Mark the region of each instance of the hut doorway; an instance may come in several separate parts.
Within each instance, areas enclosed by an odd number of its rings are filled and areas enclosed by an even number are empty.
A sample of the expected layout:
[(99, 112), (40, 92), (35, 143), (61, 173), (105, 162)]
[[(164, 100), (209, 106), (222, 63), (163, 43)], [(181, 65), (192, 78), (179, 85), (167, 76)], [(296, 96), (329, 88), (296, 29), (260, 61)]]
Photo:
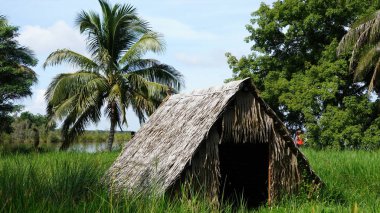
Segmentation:
[(268, 177), (269, 155), (269, 147), (268, 143), (223, 143), (219, 145), (220, 170), (221, 174), (220, 196), (222, 200), (236, 204), (240, 203), (242, 198), (248, 207), (256, 207), (267, 202), (268, 196)]

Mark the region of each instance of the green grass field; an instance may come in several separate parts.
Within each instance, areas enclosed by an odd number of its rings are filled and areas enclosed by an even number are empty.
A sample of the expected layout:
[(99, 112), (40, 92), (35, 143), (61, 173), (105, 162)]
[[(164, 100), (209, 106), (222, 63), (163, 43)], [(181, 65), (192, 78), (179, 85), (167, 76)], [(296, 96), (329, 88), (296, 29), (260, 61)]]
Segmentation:
[[(0, 157), (0, 212), (208, 212), (213, 210), (207, 202), (200, 198), (169, 200), (164, 197), (124, 197), (118, 200), (108, 195), (107, 190), (99, 184), (104, 173), (116, 157), (118, 153), (100, 153), (92, 154), (71, 152), (65, 153), (52, 152), (41, 154), (13, 155), (5, 155)], [(380, 212), (380, 152), (348, 151), (323, 151), (305, 150), (305, 153), (314, 169), (326, 183), (326, 187), (311, 198), (303, 195), (287, 198), (275, 206), (249, 210), (241, 206), (237, 210), (226, 204), (221, 206), (220, 210), (226, 212), (236, 211), (241, 212), (253, 211), (262, 212)]]

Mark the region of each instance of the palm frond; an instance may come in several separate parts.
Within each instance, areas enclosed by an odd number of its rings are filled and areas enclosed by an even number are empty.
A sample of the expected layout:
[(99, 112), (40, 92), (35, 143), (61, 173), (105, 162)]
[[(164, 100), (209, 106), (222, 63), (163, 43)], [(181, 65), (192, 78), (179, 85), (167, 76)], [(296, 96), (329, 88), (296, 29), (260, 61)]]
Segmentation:
[(158, 104), (154, 104), (156, 103), (139, 94), (135, 94), (131, 100), (131, 105), (133, 110), (139, 119), (140, 124), (141, 123), (143, 123), (146, 121), (146, 117), (152, 114), (158, 106)]
[(130, 94), (129, 90), (128, 83), (124, 77), (120, 75), (119, 74), (115, 80), (115, 82), (116, 82), (111, 89), (111, 90), (108, 96), (108, 100), (110, 101), (114, 101), (117, 106), (119, 114), (118, 115), (118, 123), (120, 127), (120, 129), (123, 124), (127, 125), (126, 112), (127, 107), (128, 108), (129, 104), (129, 100)]
[(361, 47), (362, 47), (367, 44), (366, 43), (368, 40), (368, 35), (370, 30), (369, 28), (361, 34), (358, 38), (356, 42), (353, 47), (350, 59), (349, 60), (349, 69), (350, 71), (354, 71), (357, 65), (358, 61), (357, 61), (361, 51)]
[[(111, 6), (108, 2), (109, 1), (103, 0), (98, 0), (101, 7), (103, 16), (104, 16), (104, 20), (112, 18), (111, 14), (112, 16), (111, 11), (112, 11)], [(115, 5), (116, 7), (118, 6), (116, 5)]]
[(380, 58), (376, 64), (374, 71), (372, 75), (368, 89), (368, 92), (372, 92), (377, 85), (376, 85), (378, 82), (379, 80), (380, 60)]
[(48, 87), (45, 95), (45, 99), (50, 103), (54, 104), (66, 99), (74, 95), (82, 93), (83, 94), (88, 94), (95, 91), (106, 91), (108, 86), (107, 80), (102, 76), (100, 74), (91, 72), (84, 71), (80, 71), (75, 73), (70, 73), (60, 74), (52, 80)]
[(103, 77), (96, 73), (86, 72), (81, 72), (66, 74), (62, 74), (55, 78), (49, 86), (45, 96), (48, 102), (48, 109), (47, 107), (49, 122), (64, 120), (62, 127), (62, 136), (64, 140), (63, 146), (65, 146), (72, 142), (77, 135), (83, 132), (86, 125), (90, 122), (98, 122), (101, 114), (101, 106), (102, 106), (108, 90), (108, 86), (106, 81)]
[(75, 95), (63, 100), (62, 100), (58, 103), (49, 103), (49, 106), (51, 110), (48, 111), (52, 112), (48, 114), (50, 115), (49, 118), (55, 121), (60, 121), (62, 120), (69, 114), (74, 110), (75, 106), (76, 102), (77, 104), (78, 95)]
[(132, 108), (138, 117), (141, 123), (145, 122), (146, 117), (152, 114), (155, 110), (167, 96), (167, 91), (168, 93), (169, 88), (168, 86), (153, 82), (151, 82), (139, 75), (133, 73), (124, 75), (128, 82), (129, 90), (128, 96), (129, 104)]
[(135, 43), (127, 50), (119, 61), (120, 64), (123, 64), (127, 62), (131, 62), (140, 58), (141, 58), (141, 56), (150, 51), (157, 53), (163, 52), (165, 48), (165, 45), (161, 35), (157, 33), (151, 31), (146, 33)]
[(364, 22), (363, 22), (352, 27), (344, 36), (339, 43), (337, 50), (337, 54), (340, 55), (345, 52), (346, 52), (351, 48), (354, 46), (354, 49), (357, 49), (361, 47), (366, 44), (367, 41), (374, 42), (378, 36), (380, 32), (379, 28), (380, 23), (379, 21), (380, 17), (380, 13), (376, 11), (375, 15), (371, 15), (372, 19), (363, 19)]
[(369, 36), (369, 43), (371, 43), (371, 44), (375, 42), (377, 43), (380, 37), (380, 13), (378, 13), (372, 24), (371, 29)]
[(161, 64), (161, 62), (155, 59), (146, 59), (138, 58), (138, 59), (131, 61), (125, 65), (119, 70), (124, 73), (128, 73), (134, 71), (144, 69)]
[(184, 83), (183, 75), (177, 70), (173, 67), (169, 65), (165, 64), (162, 64), (158, 62), (154, 62), (156, 63), (148, 63), (146, 64), (147, 66), (143, 68), (136, 70), (130, 71), (130, 73), (134, 73), (139, 75), (143, 77), (149, 81), (158, 83), (166, 85), (178, 92), (180, 90), (185, 86)]
[[(116, 126), (117, 124), (122, 130), (122, 123), (123, 125), (121, 112), (122, 108), (116, 100), (112, 99), (111, 100), (109, 96), (107, 99), (108, 104), (106, 106), (104, 110), (104, 114), (111, 120), (111, 127), (112, 125)], [(113, 124), (112, 120), (114, 119), (115, 123)]]
[(104, 39), (102, 23), (99, 14), (96, 13), (92, 11), (88, 12), (82, 11), (83, 12), (79, 13), (76, 19), (76, 25), (80, 27), (80, 32), (87, 35), (87, 49), (98, 64), (103, 61), (102, 59), (103, 57), (101, 53), (104, 53)]
[(84, 70), (96, 72), (99, 70), (99, 67), (95, 62), (88, 58), (80, 54), (70, 50), (66, 49), (63, 49), (55, 51), (49, 55), (43, 65), (44, 70), (47, 66), (52, 66), (59, 65), (62, 63), (66, 63), (74, 66)]
[(5, 16), (4, 15), (0, 15), (0, 25), (6, 25), (7, 24), (7, 20)]
[(98, 74), (85, 72), (80, 72), (78, 73), (62, 74), (56, 77), (49, 86), (45, 94), (45, 98), (48, 103), (47, 112), (49, 120), (49, 123), (65, 120), (67, 125), (75, 122), (76, 116), (73, 115), (80, 113), (100, 101), (102, 102), (106, 94), (108, 85), (104, 78)]
[[(337, 50), (337, 54), (339, 55), (351, 49), (351, 56), (349, 62), (349, 70), (354, 72), (354, 77), (356, 80), (365, 78), (366, 84), (370, 85), (368, 89), (370, 93), (374, 89), (376, 81), (378, 75), (380, 51), (379, 49), (380, 45), (380, 11), (378, 11), (362, 19), (353, 26), (341, 40), (338, 46)], [(372, 76), (368, 78), (370, 73)]]
[(357, 60), (357, 65), (355, 68), (354, 79), (356, 80), (360, 80), (364, 78), (366, 74), (371, 70), (369, 69), (373, 69), (378, 60), (380, 56), (380, 54), (379, 47), (380, 43), (378, 44), (372, 47), (372, 45), (365, 48), (360, 52), (362, 52), (362, 56)]
[(125, 124), (128, 128), (128, 124), (126, 116), (126, 111), (128, 108), (130, 104), (129, 103), (130, 92), (129, 91), (128, 83), (124, 77), (122, 75), (121, 77), (117, 79), (117, 84), (119, 85), (120, 91), (120, 95), (118, 99), (119, 104), (121, 109), (121, 115), (120, 119), (122, 124)]
[(84, 132), (86, 126), (90, 123), (95, 123), (99, 122), (101, 115), (101, 108), (103, 104), (102, 99), (97, 98), (97, 101), (93, 102), (92, 104), (88, 104), (86, 108), (79, 110), (76, 108), (70, 112), (70, 113), (66, 118), (62, 127), (62, 136), (65, 144), (68, 146), (68, 144), (75, 140), (75, 138)]
[(140, 75), (133, 73), (129, 73), (131, 74), (126, 74), (123, 76), (127, 79), (130, 92), (131, 93), (135, 94), (139, 94), (148, 99), (163, 100), (165, 97), (167, 92), (170, 88), (166, 85), (160, 84), (161, 83), (152, 82), (146, 79)]

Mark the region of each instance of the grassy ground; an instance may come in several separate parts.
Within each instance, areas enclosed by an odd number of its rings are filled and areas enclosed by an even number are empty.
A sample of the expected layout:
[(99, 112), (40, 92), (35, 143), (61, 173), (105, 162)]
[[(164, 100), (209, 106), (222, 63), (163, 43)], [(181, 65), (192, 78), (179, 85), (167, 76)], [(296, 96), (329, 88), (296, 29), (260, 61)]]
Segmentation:
[[(125, 197), (119, 200), (107, 195), (107, 191), (99, 184), (101, 177), (116, 157), (118, 153), (99, 153), (95, 154), (77, 153), (63, 153), (52, 152), (41, 154), (15, 155), (5, 155), (0, 157), (0, 212), (208, 212), (212, 210), (210, 205), (200, 198), (172, 200), (170, 201), (163, 197), (148, 198), (144, 197)], [(380, 152), (346, 151), (342, 152), (334, 151), (322, 151), (304, 150), (313, 167), (325, 182), (327, 187), (311, 199), (304, 195), (285, 199), (277, 205), (269, 208), (265, 206), (251, 211), (264, 212), (380, 212)], [(236, 211), (230, 205), (223, 205), (220, 209), (226, 212)], [(242, 206), (237, 211), (242, 212), (249, 211)]]
[(359, 151), (331, 151), (333, 150), (318, 151), (307, 149), (304, 152), (313, 168), (326, 184), (326, 186), (320, 193), (315, 195), (312, 199), (308, 199), (304, 196), (300, 196), (287, 199), (275, 207), (269, 208), (263, 208), (258, 212), (380, 212), (380, 151), (373, 152)]

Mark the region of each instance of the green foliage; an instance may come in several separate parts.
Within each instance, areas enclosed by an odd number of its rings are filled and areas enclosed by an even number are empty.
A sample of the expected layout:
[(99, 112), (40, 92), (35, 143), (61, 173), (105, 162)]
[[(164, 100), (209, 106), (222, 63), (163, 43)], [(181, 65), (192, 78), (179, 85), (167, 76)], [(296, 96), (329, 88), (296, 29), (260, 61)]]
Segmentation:
[[(12, 124), (13, 132), (11, 133), (2, 133), (0, 140), (0, 153), (6, 154), (19, 153), (44, 152), (53, 150), (57, 150), (62, 141), (59, 131), (52, 128), (47, 129), (46, 127), (48, 122), (47, 116), (36, 114), (36, 115), (29, 112), (24, 112), (15, 118)], [(91, 151), (103, 151), (104, 147), (109, 135), (109, 131), (98, 131), (86, 130), (84, 133), (76, 138), (75, 143), (77, 148), (73, 147), (72, 151), (80, 151), (84, 152)], [(115, 132), (115, 142), (118, 146), (119, 149), (132, 138), (130, 132)], [(91, 146), (100, 148), (95, 150), (87, 150)], [(38, 135), (38, 142), (36, 145), (36, 138)]]
[[(2, 138), (0, 141), (3, 143), (13, 144), (15, 148), (16, 146), (22, 144), (33, 144), (36, 149), (37, 149), (41, 141), (43, 143), (48, 143), (48, 137), (52, 137), (49, 135), (53, 134), (52, 130), (55, 128), (46, 129), (48, 121), (47, 116), (42, 115), (38, 114), (35, 115), (29, 112), (22, 112), (19, 116), (12, 118), (15, 120), (11, 124), (13, 131), (8, 135), (11, 137), (6, 138)], [(4, 133), (2, 137), (7, 137)]]
[(212, 207), (209, 203), (203, 200), (192, 198), (186, 198), (182, 200), (171, 200), (164, 196), (155, 197), (151, 196), (130, 196), (122, 195), (118, 198), (108, 193), (108, 189), (101, 185), (101, 180), (106, 170), (115, 159), (118, 153), (85, 154), (73, 153), (55, 153), (8, 156), (0, 158), (0, 208), (2, 211), (29, 212), (140, 212), (210, 212)]
[(364, 149), (372, 149), (379, 148), (380, 144), (380, 118), (378, 118), (374, 120), (369, 127), (365, 130), (361, 145)]
[[(367, 98), (352, 96), (346, 96), (343, 101), (344, 107), (340, 108), (333, 106), (328, 106), (326, 110), (319, 121), (319, 130), (314, 132), (310, 131), (311, 134), (315, 134), (315, 136), (310, 138), (311, 144), (320, 147), (318, 148), (327, 147), (345, 148), (358, 149), (371, 149), (380, 148), (380, 143), (376, 143), (376, 135), (380, 135), (380, 132), (378, 128), (376, 130), (376, 120), (374, 122), (372, 117), (373, 109), (378, 103), (370, 103)], [(369, 141), (373, 141), (375, 143), (369, 143)], [(317, 136), (318, 132), (320, 133), (319, 137)]]
[(11, 132), (11, 128), (10, 125), (13, 121), (10, 115), (10, 113), (17, 111), (20, 106), (14, 105), (13, 101), (32, 94), (31, 91), (31, 87), (37, 80), (36, 73), (29, 67), (37, 65), (37, 60), (33, 55), (32, 51), (27, 48), (22, 46), (17, 42), (16, 38), (18, 35), (18, 28), (8, 24), (6, 18), (0, 15), (0, 132)]
[[(86, 144), (87, 143), (103, 143), (107, 142), (108, 137), (109, 133), (108, 131), (96, 131), (86, 130), (82, 135), (78, 136), (78, 137), (75, 142), (78, 143)], [(122, 144), (123, 144), (131, 139), (131, 135), (130, 132), (115, 132), (115, 143)]]
[(62, 149), (67, 149), (70, 144), (78, 135), (82, 134), (86, 126), (91, 122), (96, 123), (100, 120), (101, 111), (105, 106), (105, 113), (110, 120), (109, 148), (111, 151), (116, 126), (127, 125), (126, 110), (131, 106), (141, 122), (145, 121), (146, 116), (152, 114), (166, 96), (166, 92), (171, 88), (177, 91), (183, 86), (182, 74), (172, 67), (153, 59), (146, 59), (142, 58), (146, 52), (158, 53), (164, 51), (164, 44), (161, 35), (150, 30), (147, 22), (138, 17), (136, 10), (133, 6), (126, 4), (118, 4), (112, 5), (104, 0), (99, 0), (102, 11), (100, 15), (92, 11), (88, 12), (83, 11), (79, 13), (76, 22), (82, 34), (86, 35), (87, 45), (91, 59), (67, 49), (58, 50), (50, 54), (44, 63), (44, 67), (67, 63), (79, 68), (77, 72), (58, 75), (50, 84), (46, 93), (46, 98), (48, 102), (48, 116), (51, 121), (63, 121), (62, 128)]
[[(58, 211), (64, 211), (63, 207), (75, 208), (76, 205), (90, 196), (96, 199), (96, 194), (91, 190), (97, 190), (100, 178), (103, 174), (106, 168), (111, 164), (117, 153), (97, 155), (68, 153), (60, 154), (54, 152), (47, 154), (19, 155), (2, 157), (0, 165), (0, 188), (1, 190), (0, 197), (2, 205), (1, 208), (11, 210), (17, 212), (36, 211), (36, 208), (44, 212), (53, 211), (55, 205)], [(43, 210), (46, 206), (50, 206), (49, 210)]]
[[(36, 115), (31, 113), (27, 111), (20, 113), (19, 119), (22, 120), (28, 121), (33, 125), (37, 127), (47, 127), (48, 123), (48, 117), (40, 114), (36, 114)], [(50, 130), (54, 130), (56, 126), (55, 124), (49, 126)]]
[[(260, 95), (276, 112), (279, 116), (293, 132), (299, 128), (306, 129), (307, 143), (311, 146), (322, 148), (379, 148), (380, 145), (373, 144), (368, 146), (369, 141), (376, 141), (376, 135), (380, 134), (374, 123), (380, 112), (371, 98), (366, 92), (366, 85), (354, 82), (353, 73), (349, 71), (348, 55), (335, 55), (338, 42), (346, 32), (346, 28), (358, 18), (377, 9), (379, 5), (369, 1), (317, 1), (286, 0), (274, 2), (272, 7), (262, 4), (258, 11), (252, 14), (251, 24), (247, 26), (250, 36), (246, 38), (246, 42), (252, 42), (252, 53), (239, 59), (227, 53), (228, 62), (233, 72), (233, 78), (228, 80), (250, 77), (260, 91)], [(370, 126), (371, 130), (366, 133)]]
[(247, 37), (247, 41), (254, 41), (252, 49), (265, 54), (277, 57), (277, 60), (286, 61), (280, 63), (287, 65), (283, 68), (292, 73), (291, 67), (296, 68), (305, 66), (305, 62), (314, 64), (318, 61), (325, 46), (330, 44), (332, 40), (341, 38), (345, 32), (344, 28), (354, 21), (357, 17), (368, 11), (373, 11), (373, 8), (379, 7), (379, 5), (370, 0), (364, 1), (354, 0), (356, 1), (322, 0), (301, 1), (299, 0), (287, 0), (283, 1), (277, 1), (273, 3), (273, 8), (262, 3), (260, 8), (252, 14), (251, 24), (246, 27), (251, 35)]
[[(13, 155), (0, 156), (0, 210), (6, 212), (152, 212), (218, 212), (210, 204), (195, 192), (191, 197), (187, 196), (180, 198), (169, 198), (165, 196), (128, 196), (122, 195), (118, 198), (108, 194), (108, 190), (101, 185), (101, 179), (106, 171), (117, 156), (116, 152), (106, 152), (94, 154), (64, 152), (66, 153), (50, 152), (52, 153), (21, 155)], [(271, 207), (263, 206), (258, 209), (246, 209), (243, 204), (237, 208), (225, 203), (220, 206), (219, 212), (348, 212), (354, 207), (360, 212), (377, 212), (380, 207), (380, 199), (378, 195), (380, 191), (380, 172), (380, 152), (348, 151), (317, 151), (309, 149), (303, 149), (314, 169), (326, 184), (325, 188), (317, 194), (308, 197), (303, 195), (286, 198), (279, 203)]]
[(310, 149), (306, 149), (305, 154), (308, 158), (312, 167), (318, 174), (330, 189), (341, 193), (345, 201), (345, 205), (351, 206), (355, 203), (362, 207), (367, 207), (369, 212), (371, 208), (375, 210), (378, 209), (380, 204), (379, 199), (380, 185), (377, 180), (380, 178), (380, 173), (376, 172), (380, 170), (380, 164), (377, 163), (380, 159), (379, 151), (374, 151), (370, 152), (366, 151), (334, 151), (332, 150), (318, 151)]

